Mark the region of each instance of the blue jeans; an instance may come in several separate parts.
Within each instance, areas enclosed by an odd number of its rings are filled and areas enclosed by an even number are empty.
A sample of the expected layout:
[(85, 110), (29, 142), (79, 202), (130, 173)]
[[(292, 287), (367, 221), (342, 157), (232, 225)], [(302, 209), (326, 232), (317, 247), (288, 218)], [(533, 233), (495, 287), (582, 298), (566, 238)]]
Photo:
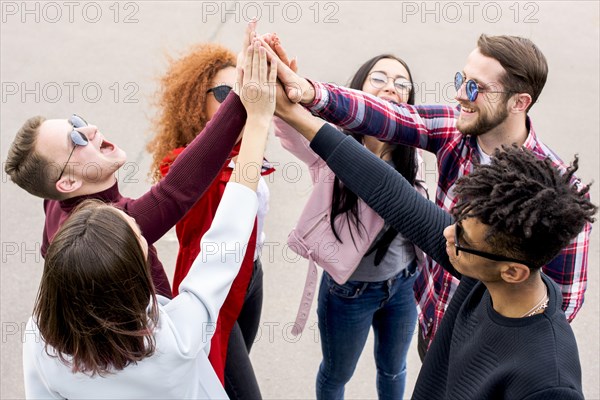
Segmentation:
[(318, 305), (318, 320), (323, 358), (317, 375), (316, 390), (316, 399), (343, 399), (345, 384), (351, 379), (364, 346), (371, 326), (374, 331), (374, 352), (377, 371), (377, 388), (379, 399), (402, 399), (406, 378), (406, 357), (416, 325), (417, 314), (413, 291), (413, 284), (416, 278), (414, 271), (417, 264), (413, 263), (407, 270), (386, 281), (378, 282), (369, 282), (349, 281), (342, 285), (337, 284), (325, 271), (320, 285)]

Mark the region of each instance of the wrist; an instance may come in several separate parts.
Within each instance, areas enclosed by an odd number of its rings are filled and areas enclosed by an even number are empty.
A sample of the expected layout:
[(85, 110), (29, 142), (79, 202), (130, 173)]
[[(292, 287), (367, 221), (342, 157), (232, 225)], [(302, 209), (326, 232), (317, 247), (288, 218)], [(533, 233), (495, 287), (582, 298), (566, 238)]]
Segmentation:
[(244, 130), (244, 136), (251, 136), (257, 139), (262, 138), (266, 139), (268, 135), (269, 130), (272, 119), (272, 114), (269, 118), (265, 117), (251, 116), (248, 117)]
[(296, 105), (293, 110), (286, 114), (283, 119), (291, 126), (297, 130), (300, 134), (310, 141), (311, 141), (319, 130), (326, 122), (313, 116), (299, 105)]
[(247, 118), (246, 125), (255, 128), (260, 129), (265, 128), (263, 129), (268, 129), (270, 125), (273, 115), (273, 114), (264, 115), (260, 115), (250, 114)]

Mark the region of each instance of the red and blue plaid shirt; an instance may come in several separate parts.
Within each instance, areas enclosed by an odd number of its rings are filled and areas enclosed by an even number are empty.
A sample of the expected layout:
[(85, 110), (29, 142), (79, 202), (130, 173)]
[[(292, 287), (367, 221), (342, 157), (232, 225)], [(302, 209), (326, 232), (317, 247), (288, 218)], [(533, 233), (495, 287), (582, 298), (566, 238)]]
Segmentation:
[[(397, 105), (362, 92), (313, 81), (316, 93), (314, 101), (306, 107), (315, 114), (329, 122), (354, 133), (373, 136), (385, 141), (421, 148), (436, 155), (439, 176), (436, 194), (436, 205), (449, 212), (457, 201), (452, 189), (458, 178), (471, 172), (475, 163), (479, 163), (479, 152), (475, 137), (462, 135), (456, 128), (458, 109), (449, 106)], [(583, 304), (587, 280), (588, 253), (591, 224), (588, 223), (577, 237), (555, 258), (542, 270), (561, 287), (563, 298), (563, 309), (569, 321), (573, 319)], [(459, 282), (429, 257), (425, 267), (421, 272), (414, 286), (419, 312), (419, 321), (426, 337), (434, 337), (449, 302)], [(529, 134), (523, 146), (531, 150), (541, 158), (549, 157), (560, 170), (565, 171), (567, 167), (555, 153), (537, 139), (528, 116), (526, 122)]]

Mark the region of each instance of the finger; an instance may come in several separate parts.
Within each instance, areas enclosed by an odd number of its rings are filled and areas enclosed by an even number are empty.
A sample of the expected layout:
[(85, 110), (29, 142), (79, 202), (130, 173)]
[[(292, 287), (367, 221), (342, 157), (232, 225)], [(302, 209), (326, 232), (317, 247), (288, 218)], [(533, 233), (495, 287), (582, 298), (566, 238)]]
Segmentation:
[[(239, 89), (243, 83), (244, 72), (243, 68), (244, 62), (244, 53), (243, 51), (238, 54), (237, 58), (236, 69), (236, 89), (240, 90)], [(237, 91), (235, 92), (239, 94)]]
[(289, 99), (292, 103), (297, 103), (301, 101), (302, 95), (301, 88), (300, 90), (299, 85), (293, 84), (291, 85), (286, 85), (286, 93)]
[(277, 63), (278, 65), (277, 72), (278, 70), (278, 75), (282, 82), (287, 84), (287, 83), (296, 81), (298, 77), (294, 71), (285, 63), (284, 63), (272, 49), (268, 47), (261, 38), (257, 38), (257, 41), (266, 49), (266, 53), (267, 59), (271, 64)]
[(277, 80), (277, 63), (271, 63), (270, 68), (268, 81), (270, 85), (276, 84)]
[(273, 34), (271, 33), (266, 33), (257, 37), (260, 39), (270, 45), (272, 44), (273, 40)]
[(275, 43), (273, 48), (277, 55), (281, 60), (283, 62), (288, 65), (290, 65), (290, 63), (289, 59), (285, 50), (281, 45), (280, 43)]
[(258, 81), (260, 77), (259, 72), (260, 74), (260, 55), (259, 57), (260, 42), (256, 40), (255, 40), (253, 44), (252, 68), (252, 71), (251, 78), (253, 82), (257, 82)]
[(260, 42), (261, 46), (265, 48), (267, 52), (268, 58), (269, 62), (270, 61), (272, 57), (276, 57), (277, 56), (275, 52), (273, 50), (272, 46), (261, 37), (259, 37), (256, 39)]
[(250, 21), (246, 27), (242, 46), (242, 50), (247, 48), (252, 42), (252, 41), (256, 34), (255, 30), (256, 28), (256, 21), (252, 20), (253, 21)]
[(295, 56), (290, 63), (289, 65), (291, 70), (296, 73), (298, 70), (297, 62), (297, 58)]
[(260, 84), (262, 85), (267, 83), (268, 68), (267, 64), (266, 49), (263, 47), (259, 47), (259, 58), (260, 68), (259, 72), (260, 80)]
[(242, 50), (247, 48), (250, 44), (250, 38), (251, 32), (250, 23), (246, 25), (245, 31), (243, 37), (242, 46)]
[(245, 86), (251, 78), (252, 65), (253, 53), (253, 46), (248, 46), (246, 53), (246, 56), (244, 64), (243, 79), (242, 84)]
[(285, 84), (292, 84), (297, 82), (298, 78), (297, 74), (292, 70), (291, 70), (289, 66), (284, 63), (280, 61), (278, 63), (278, 76), (281, 81)]
[(257, 21), (254, 19), (248, 23), (249, 34), (249, 38), (250, 42), (257, 36), (256, 31)]

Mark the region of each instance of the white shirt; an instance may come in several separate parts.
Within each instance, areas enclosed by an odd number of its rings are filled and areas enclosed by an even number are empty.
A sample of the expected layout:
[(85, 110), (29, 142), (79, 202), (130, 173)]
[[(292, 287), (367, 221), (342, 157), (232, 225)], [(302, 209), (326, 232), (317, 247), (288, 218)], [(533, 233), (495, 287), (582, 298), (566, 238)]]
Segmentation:
[(257, 192), (258, 203), (257, 220), (257, 234), (255, 251), (254, 256), (255, 261), (260, 255), (262, 251), (266, 237), (264, 230), (264, 226), (266, 215), (269, 209), (269, 204), (270, 192), (267, 184), (264, 178), (261, 176), (258, 183)]
[[(253, 260), (256, 261), (261, 254), (266, 237), (264, 230), (264, 226), (266, 215), (269, 210), (269, 205), (270, 193), (269, 188), (264, 178), (260, 175), (256, 192), (258, 200), (257, 221), (257, 230), (256, 243)], [(233, 160), (228, 164), (228, 168), (235, 169), (235, 163)]]
[(26, 398), (51, 398), (138, 399), (161, 398), (226, 399), (227, 395), (208, 360), (208, 348), (219, 311), (240, 268), (246, 246), (252, 230), (258, 206), (256, 193), (241, 184), (228, 183), (212, 224), (201, 241), (201, 251), (180, 287), (180, 293), (173, 301), (159, 296), (159, 321), (154, 333), (156, 344), (155, 354), (112, 374), (103, 377), (71, 372), (71, 368), (46, 354), (37, 326), (30, 317), (23, 349), (23, 363)]
[(479, 155), (480, 160), (480, 164), (485, 165), (489, 165), (491, 162), (491, 156), (490, 156), (483, 151), (479, 145), (478, 141), (477, 144), (477, 148)]

